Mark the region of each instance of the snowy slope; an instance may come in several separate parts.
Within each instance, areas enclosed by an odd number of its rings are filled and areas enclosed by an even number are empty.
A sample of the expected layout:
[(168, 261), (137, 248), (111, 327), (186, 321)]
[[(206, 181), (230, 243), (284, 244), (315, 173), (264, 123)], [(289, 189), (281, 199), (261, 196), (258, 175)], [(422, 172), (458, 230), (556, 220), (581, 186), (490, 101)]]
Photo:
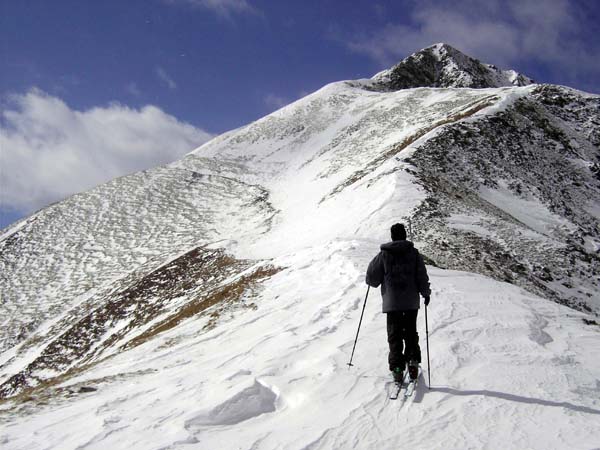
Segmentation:
[[(548, 85), (463, 88), (464, 74), (473, 70), (472, 61), (437, 45), (438, 61), (457, 63), (447, 71), (449, 88), (382, 89), (381, 77), (332, 84), (252, 124), (218, 137), (175, 163), (119, 179), (45, 209), (0, 234), (1, 331), (0, 338), (0, 444), (5, 448), (397, 448), (403, 445), (426, 448), (538, 448), (592, 448), (599, 434), (598, 295), (599, 205), (599, 97)], [(416, 242), (428, 258), (434, 292), (430, 313), (433, 374), (431, 391), (422, 383), (414, 402), (401, 408), (386, 399), (386, 339), (377, 290), (371, 292), (353, 369), (346, 368), (365, 292), (364, 270), (395, 221), (410, 221)], [(470, 270), (493, 278), (443, 268)]]
[[(269, 203), (281, 214), (276, 215), (268, 233), (259, 236), (256, 242), (237, 242), (229, 248), (242, 257), (269, 257), (341, 236), (370, 237), (383, 219), (406, 216), (423, 198), (422, 189), (414, 185), (414, 177), (404, 170), (403, 162), (410, 154), (411, 145), (441, 126), (471, 115), (496, 102), (526, 94), (526, 90), (510, 89), (496, 91), (484, 90), (443, 91), (423, 89), (383, 93), (368, 91), (362, 83), (335, 83), (232, 134), (213, 140), (174, 165), (201, 173), (217, 170), (220, 175), (234, 177), (250, 184), (258, 183), (269, 191)], [(214, 167), (213, 160), (235, 162), (233, 171), (230, 165)], [(378, 234), (383, 237), (388, 231), (381, 230)]]
[[(340, 82), (329, 86), (249, 126), (217, 138), (179, 162), (114, 181), (39, 212), (13, 233), (7, 232), (0, 243), (3, 292), (7, 307), (0, 361), (0, 394), (5, 396), (38, 383), (46, 372), (61, 372), (89, 360), (99, 338), (104, 340), (124, 314), (104, 316), (115, 300), (114, 292), (122, 291), (139, 276), (156, 270), (181, 254), (207, 244), (225, 249), (237, 259), (267, 259), (343, 236), (387, 238), (387, 230), (380, 225), (408, 216), (425, 196), (402, 160), (410, 155), (410, 146), (445, 124), (473, 115), (490, 104), (528, 93), (526, 89), (444, 91), (424, 89), (384, 93), (365, 90), (361, 84)], [(66, 331), (79, 338), (62, 346), (72, 356), (58, 362), (50, 356), (56, 349), (43, 350), (39, 342), (51, 342)], [(136, 321), (137, 329), (175, 309), (166, 304)], [(78, 329), (88, 327), (88, 322), (96, 323), (93, 335)]]
[[(370, 293), (352, 370), (346, 367), (365, 292), (363, 276), (365, 266), (378, 247), (375, 241), (341, 240), (274, 260), (277, 265), (288, 267), (264, 284), (257, 310), (233, 317), (217, 329), (202, 333), (203, 320), (191, 320), (135, 349), (115, 357), (49, 391), (43, 397), (11, 408), (7, 403), (0, 440), (4, 448), (19, 449), (65, 448), (218, 449), (442, 448), (595, 448), (600, 430), (600, 404), (598, 400), (600, 364), (597, 328), (582, 326), (584, 315), (531, 295), (515, 287), (469, 273), (430, 269), (434, 291), (429, 313), (432, 368), (432, 389), (428, 391), (424, 377), (414, 399), (405, 404), (389, 401), (385, 390), (387, 382), (385, 323), (376, 289)], [(418, 324), (424, 341), (423, 316)], [(86, 387), (98, 390), (88, 393), (81, 391)]]

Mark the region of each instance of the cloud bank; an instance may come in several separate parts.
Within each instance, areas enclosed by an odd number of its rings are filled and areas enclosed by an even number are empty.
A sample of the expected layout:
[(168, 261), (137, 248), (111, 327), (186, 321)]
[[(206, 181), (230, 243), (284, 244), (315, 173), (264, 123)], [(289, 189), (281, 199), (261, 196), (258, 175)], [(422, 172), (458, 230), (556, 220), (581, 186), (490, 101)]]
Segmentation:
[(474, 57), (506, 67), (521, 61), (532, 61), (543, 64), (562, 65), (561, 69), (574, 76), (579, 72), (600, 74), (600, 45), (591, 35), (585, 24), (597, 27), (597, 25), (589, 24), (583, 9), (577, 7), (577, 3), (564, 0), (489, 0), (485, 1), (463, 0), (448, 2), (422, 0), (411, 3), (412, 7), (407, 9), (409, 20), (402, 23), (389, 23), (378, 29), (357, 34), (344, 40), (352, 51), (365, 54), (387, 67), (417, 50), (439, 42), (445, 42)]
[(207, 141), (213, 136), (189, 124), (180, 121), (155, 106), (146, 106), (138, 110), (117, 104), (80, 111), (73, 110), (60, 99), (49, 95), (39, 90), (32, 90), (26, 94), (13, 96), (0, 117), (0, 209), (13, 210), (26, 214), (46, 205), (97, 185), (119, 176), (173, 161)]

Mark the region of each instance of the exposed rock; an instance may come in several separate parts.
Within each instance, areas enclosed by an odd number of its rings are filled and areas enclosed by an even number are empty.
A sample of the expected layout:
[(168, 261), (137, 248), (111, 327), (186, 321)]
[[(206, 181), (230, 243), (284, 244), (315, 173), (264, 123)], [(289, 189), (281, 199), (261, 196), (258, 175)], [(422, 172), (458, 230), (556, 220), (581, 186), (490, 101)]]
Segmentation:
[(382, 72), (373, 77), (377, 89), (384, 90), (395, 90), (422, 87), (491, 88), (506, 86), (524, 86), (534, 83), (531, 79), (512, 70), (500, 70), (496, 66), (483, 63), (464, 54), (447, 44), (440, 43), (422, 50), (406, 58), (390, 69)]

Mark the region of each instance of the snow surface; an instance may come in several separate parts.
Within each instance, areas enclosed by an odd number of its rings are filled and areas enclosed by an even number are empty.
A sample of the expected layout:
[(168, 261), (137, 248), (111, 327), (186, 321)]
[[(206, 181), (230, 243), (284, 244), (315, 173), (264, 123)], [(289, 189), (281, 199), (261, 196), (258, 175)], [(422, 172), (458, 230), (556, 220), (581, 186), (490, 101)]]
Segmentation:
[[(99, 294), (119, 289), (129, 276), (151, 272), (198, 245), (225, 249), (237, 258), (262, 259), (283, 270), (261, 282), (260, 289), (245, 296), (256, 307), (224, 312), (217, 326), (207, 328), (209, 315), (195, 315), (138, 346), (123, 352), (116, 343), (77, 375), (58, 380), (35, 399), (11, 398), (0, 402), (1, 449), (225, 449), (570, 448), (592, 448), (600, 443), (600, 354), (598, 326), (583, 323), (593, 317), (540, 298), (513, 286), (478, 275), (429, 267), (433, 292), (429, 315), (432, 389), (424, 376), (414, 398), (405, 404), (388, 400), (387, 342), (378, 289), (371, 289), (352, 369), (347, 367), (366, 290), (364, 270), (388, 234), (389, 224), (410, 217), (426, 198), (425, 188), (418, 182), (408, 161), (418, 146), (453, 122), (496, 112), (531, 92), (531, 88), (471, 89), (413, 89), (386, 93), (368, 91), (359, 83), (340, 82), (328, 86), (248, 126), (220, 136), (174, 164), (120, 179), (42, 211), (0, 243), (23, 252), (6, 259), (2, 282), (9, 321), (3, 330), (0, 381), (28, 366), (64, 330), (59, 327), (76, 310), (111, 297)], [(535, 238), (564, 225), (541, 204), (514, 196), (501, 188), (480, 192), (485, 199), (527, 224)], [(484, 234), (493, 232), (483, 219), (464, 214), (450, 217), (449, 226)], [(92, 351), (127, 323), (108, 323)], [(420, 313), (419, 328), (425, 358), (424, 316)], [(174, 298), (175, 306), (191, 299)], [(139, 336), (140, 328), (123, 340)], [(36, 375), (52, 375), (43, 368)]]
[[(513, 286), (472, 274), (429, 268), (434, 293), (428, 312), (432, 387), (428, 390), (426, 370), (413, 399), (404, 403), (388, 400), (387, 343), (378, 289), (370, 292), (352, 368), (347, 366), (365, 293), (364, 269), (378, 249), (376, 241), (340, 240), (275, 259), (274, 263), (288, 268), (265, 283), (258, 309), (229, 319), (225, 324), (209, 332), (201, 332), (203, 321), (193, 319), (141, 346), (102, 363), (68, 382), (75, 392), (81, 386), (94, 386), (98, 391), (78, 394), (77, 400), (56, 398), (52, 406), (39, 406), (11, 420), (10, 403), (3, 406), (1, 442), (4, 449), (120, 449), (273, 449), (518, 448), (540, 449), (596, 447), (600, 433), (600, 351), (597, 328), (582, 326), (584, 315), (529, 294)], [(425, 362), (424, 310), (419, 316), (419, 329)]]
[(481, 217), (464, 214), (454, 214), (447, 219), (447, 226), (454, 229), (466, 231), (474, 233), (480, 236), (485, 237), (493, 236), (493, 233), (485, 227), (482, 223)]
[[(416, 144), (449, 120), (454, 120), (476, 105), (528, 92), (520, 88), (498, 92), (491, 90), (418, 89), (391, 93), (373, 92), (342, 82), (332, 84), (248, 126), (218, 137), (174, 164), (121, 178), (47, 208), (0, 243), (5, 249), (0, 260), (0, 281), (3, 286), (3, 312), (9, 319), (0, 338), (0, 382), (21, 371), (41, 355), (40, 342), (50, 342), (64, 331), (54, 325), (71, 322), (83, 305), (102, 306), (98, 303), (134, 270), (149, 272), (193, 247), (217, 243), (240, 259), (271, 258), (344, 237), (387, 239), (387, 230), (380, 225), (408, 217), (425, 197), (424, 189), (416, 183), (404, 160), (411, 155), (410, 141)], [(398, 152), (396, 157), (381, 157), (387, 152)]]
[[(530, 87), (516, 88), (465, 90), (424, 88), (384, 93), (367, 91), (352, 84), (341, 82), (332, 84), (226, 137), (210, 141), (173, 166), (203, 173), (207, 157), (243, 162), (243, 170), (230, 171), (227, 167), (219, 169), (221, 174), (238, 177), (248, 184), (258, 183), (270, 192), (269, 202), (278, 213), (268, 233), (256, 240), (235, 242), (227, 248), (241, 258), (267, 258), (340, 237), (377, 237), (385, 241), (388, 232), (380, 227), (381, 223), (391, 223), (409, 215), (425, 198), (425, 192), (415, 181), (415, 177), (405, 170), (409, 165), (403, 163), (420, 143), (436, 133), (442, 125), (477, 105), (489, 102), (495, 111), (529, 92)], [(423, 137), (416, 140), (394, 158), (389, 158), (378, 165), (372, 164), (383, 153), (422, 133)], [(334, 195), (335, 189), (371, 164), (371, 169)]]
[(498, 180), (498, 188), (480, 187), (480, 197), (506, 212), (533, 230), (548, 236), (555, 234), (562, 235), (569, 231), (573, 231), (577, 228), (565, 219), (553, 213), (544, 205), (535, 199), (524, 199), (517, 196), (509, 189), (507, 181), (502, 180)]

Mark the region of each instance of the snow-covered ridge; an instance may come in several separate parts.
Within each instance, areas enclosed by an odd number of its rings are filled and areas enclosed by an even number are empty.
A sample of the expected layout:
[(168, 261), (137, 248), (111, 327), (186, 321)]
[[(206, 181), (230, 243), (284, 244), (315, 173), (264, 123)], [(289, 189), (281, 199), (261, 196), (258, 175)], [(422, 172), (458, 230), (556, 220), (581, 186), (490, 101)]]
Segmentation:
[[(116, 180), (44, 210), (16, 232), (2, 241), (3, 290), (7, 311), (2, 343), (0, 382), (5, 396), (43, 381), (41, 367), (60, 371), (92, 359), (97, 360), (113, 353), (117, 343), (133, 339), (155, 315), (144, 315), (145, 320), (134, 320), (135, 327), (102, 326), (93, 332), (69, 331), (63, 327), (77, 319), (95, 323), (78, 305), (91, 305), (99, 312), (115, 299), (106, 292), (121, 291), (189, 249), (208, 244), (222, 248), (238, 260), (266, 260), (345, 237), (386, 240), (386, 227), (380, 225), (410, 216), (426, 196), (404, 161), (411, 153), (411, 148), (441, 127), (480, 113), (487, 108), (527, 94), (527, 87), (498, 90), (446, 90), (422, 89), (385, 93), (371, 91), (342, 82), (329, 85), (318, 92), (248, 126), (210, 142), (176, 163)], [(60, 348), (78, 347), (64, 363), (56, 364), (50, 356), (54, 347), (39, 346), (39, 342), (60, 342), (61, 334), (86, 341), (77, 343), (63, 342)], [(184, 295), (183, 303), (190, 301), (191, 291)], [(98, 339), (114, 345), (99, 345)]]
[[(428, 198), (415, 216), (416, 229), (428, 254), (442, 266), (471, 270), (518, 284), (538, 294), (583, 310), (600, 313), (600, 256), (592, 243), (600, 241), (599, 215), (600, 181), (597, 175), (600, 141), (600, 96), (592, 97), (556, 86), (537, 86), (529, 95), (520, 98), (506, 108), (490, 115), (449, 125), (444, 132), (431, 138), (415, 152), (412, 162), (418, 168), (419, 178), (429, 187)], [(458, 217), (462, 226), (456, 227), (454, 217)]]

